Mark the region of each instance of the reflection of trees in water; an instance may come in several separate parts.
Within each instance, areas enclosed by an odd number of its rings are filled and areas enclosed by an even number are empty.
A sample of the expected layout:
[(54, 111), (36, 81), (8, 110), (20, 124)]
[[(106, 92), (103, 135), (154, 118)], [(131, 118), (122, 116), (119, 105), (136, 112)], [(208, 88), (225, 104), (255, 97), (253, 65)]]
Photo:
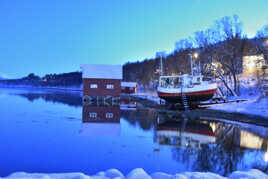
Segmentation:
[(42, 99), (47, 102), (59, 103), (66, 104), (70, 106), (74, 106), (77, 107), (82, 106), (82, 98), (80, 95), (80, 93), (25, 93), (21, 94), (18, 94), (19, 96), (27, 98), (28, 100), (32, 102), (39, 99)]
[(125, 110), (120, 111), (120, 116), (130, 123), (130, 124), (135, 126), (137, 125), (141, 127), (141, 128), (145, 130), (149, 130), (153, 128), (155, 119), (157, 118), (157, 113), (155, 110), (149, 109), (138, 109), (135, 111), (123, 111)]
[(177, 161), (184, 164), (187, 170), (208, 172), (212, 172), (220, 174), (225, 176), (232, 172), (232, 171), (237, 170), (238, 164), (241, 163), (242, 158), (243, 154), (243, 149), (237, 148), (237, 147), (230, 150), (226, 150), (223, 145), (211, 144), (204, 144), (206, 145), (202, 145), (201, 149), (185, 148), (173, 148), (172, 153), (172, 157)]
[(216, 144), (203, 144), (200, 149), (186, 148), (173, 148), (172, 153), (173, 159), (178, 161), (179, 163), (183, 163), (188, 170), (199, 171), (206, 171), (218, 173), (225, 176), (236, 170), (248, 169), (252, 168), (256, 168), (266, 172), (268, 171), (268, 165), (265, 161), (265, 151), (267, 154), (268, 150), (267, 147), (268, 141), (267, 139), (256, 135), (252, 133), (241, 129), (237, 126), (229, 124), (221, 123), (209, 123), (212, 128), (214, 133), (216, 137)]
[(206, 145), (202, 147), (200, 151), (198, 151), (196, 165), (195, 164), (196, 170), (209, 171), (218, 173), (222, 175), (226, 175), (237, 169), (237, 164), (241, 161), (241, 157), (243, 154), (243, 150), (239, 148), (235, 147), (228, 149), (226, 149), (223, 145), (219, 144), (220, 145), (213, 144), (209, 144), (211, 145)]

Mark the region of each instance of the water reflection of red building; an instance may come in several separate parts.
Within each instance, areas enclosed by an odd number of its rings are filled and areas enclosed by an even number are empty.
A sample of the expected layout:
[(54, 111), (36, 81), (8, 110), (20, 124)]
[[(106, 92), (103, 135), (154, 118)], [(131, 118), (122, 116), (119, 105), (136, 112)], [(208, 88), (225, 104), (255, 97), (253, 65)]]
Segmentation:
[(79, 132), (79, 135), (84, 136), (120, 136), (121, 127), (120, 126), (120, 107), (118, 106), (95, 106), (85, 105), (83, 106), (82, 119), (82, 124), (81, 128)]

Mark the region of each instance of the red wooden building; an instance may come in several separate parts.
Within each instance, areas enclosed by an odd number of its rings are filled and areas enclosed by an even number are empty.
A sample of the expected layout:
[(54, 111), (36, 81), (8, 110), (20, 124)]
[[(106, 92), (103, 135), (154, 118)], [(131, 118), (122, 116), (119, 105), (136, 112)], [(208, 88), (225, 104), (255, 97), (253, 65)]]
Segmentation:
[(137, 92), (137, 88), (138, 86), (136, 82), (122, 82), (121, 85), (121, 92), (124, 93), (130, 94), (135, 93)]
[(107, 65), (87, 64), (83, 64), (82, 66), (81, 64), (83, 83), (83, 96), (114, 96), (119, 97), (121, 92), (122, 69), (122, 65)]

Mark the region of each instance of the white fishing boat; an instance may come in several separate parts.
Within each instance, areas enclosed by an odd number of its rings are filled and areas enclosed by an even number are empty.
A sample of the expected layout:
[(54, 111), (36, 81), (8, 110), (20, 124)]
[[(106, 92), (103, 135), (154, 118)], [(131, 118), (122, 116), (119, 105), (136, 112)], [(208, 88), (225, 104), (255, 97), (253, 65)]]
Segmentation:
[(210, 80), (206, 80), (202, 74), (201, 73), (200, 63), (198, 66), (193, 66), (192, 63), (192, 55), (191, 57), (191, 73), (189, 74), (178, 75), (172, 76), (166, 76), (160, 75), (159, 82), (157, 90), (158, 94), (159, 97), (169, 103), (181, 103), (181, 104), (185, 103), (186, 100), (188, 104), (197, 103), (201, 101), (206, 101), (212, 98), (216, 92), (217, 86), (216, 82), (214, 82)]

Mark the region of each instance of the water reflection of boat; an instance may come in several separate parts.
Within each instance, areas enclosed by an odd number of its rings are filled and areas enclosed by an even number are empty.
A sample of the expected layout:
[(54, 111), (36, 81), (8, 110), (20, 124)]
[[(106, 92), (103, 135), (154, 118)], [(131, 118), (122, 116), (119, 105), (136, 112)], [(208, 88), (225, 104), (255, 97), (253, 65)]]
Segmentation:
[(159, 124), (158, 123), (156, 134), (158, 142), (161, 145), (172, 145), (181, 147), (200, 148), (202, 144), (215, 143), (216, 139), (211, 127), (207, 124), (188, 121), (187, 123), (184, 123), (184, 121), (166, 121), (166, 122)]
[(210, 125), (213, 130), (217, 133), (217, 141), (219, 142), (223, 142), (232, 145), (238, 146), (242, 148), (251, 149), (262, 150), (266, 152), (268, 152), (268, 129), (265, 127), (260, 126), (248, 125), (247, 128), (243, 128), (229, 124), (227, 124), (216, 122), (211, 122)]
[(120, 122), (120, 107), (118, 106), (96, 106), (85, 105), (83, 106), (82, 123), (81, 128), (79, 132), (79, 135), (84, 136), (120, 136), (121, 129)]

